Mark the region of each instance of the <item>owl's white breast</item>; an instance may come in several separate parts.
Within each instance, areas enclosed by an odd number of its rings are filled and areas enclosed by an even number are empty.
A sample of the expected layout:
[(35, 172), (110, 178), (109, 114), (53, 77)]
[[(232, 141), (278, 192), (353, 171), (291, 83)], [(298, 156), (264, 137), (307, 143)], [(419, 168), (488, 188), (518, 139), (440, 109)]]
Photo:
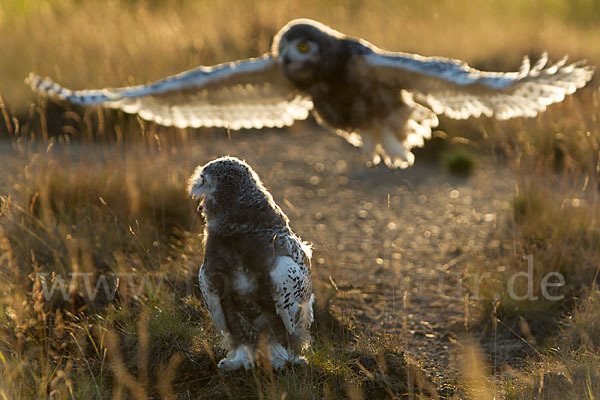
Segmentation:
[(246, 295), (253, 293), (256, 290), (257, 286), (256, 278), (252, 275), (248, 273), (246, 269), (240, 266), (235, 271), (232, 283), (232, 287), (235, 292), (239, 294)]

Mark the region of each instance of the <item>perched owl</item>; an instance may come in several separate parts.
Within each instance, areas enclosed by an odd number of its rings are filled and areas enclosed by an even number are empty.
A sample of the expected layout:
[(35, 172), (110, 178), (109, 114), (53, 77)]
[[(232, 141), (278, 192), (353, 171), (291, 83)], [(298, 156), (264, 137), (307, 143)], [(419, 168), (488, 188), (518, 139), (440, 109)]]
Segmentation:
[(228, 351), (227, 357), (219, 362), (219, 368), (231, 370), (254, 367), (258, 355), (270, 360), (274, 369), (280, 369), (288, 362), (296, 363), (305, 361), (300, 355), (310, 342), (310, 327), (313, 321), (313, 300), (310, 267), (311, 248), (292, 232), (288, 218), (276, 204), (258, 176), (248, 164), (236, 158), (225, 157), (217, 159), (197, 168), (189, 181), (188, 190), (193, 199), (200, 199), (200, 208), (206, 220), (204, 261), (199, 273), (199, 283), (206, 304), (216, 328), (223, 338), (222, 346)]
[(531, 117), (585, 85), (592, 77), (593, 69), (580, 63), (566, 65), (566, 58), (548, 67), (546, 54), (532, 67), (526, 57), (519, 71), (506, 73), (479, 71), (458, 60), (384, 51), (363, 40), (348, 37), (316, 21), (300, 19), (289, 22), (274, 38), (271, 52), (261, 57), (208, 67), (202, 66), (147, 85), (110, 89), (72, 91), (61, 87), (50, 80), (31, 75), (29, 81), (33, 89), (79, 105), (101, 104), (130, 113), (137, 113), (143, 118), (164, 125), (182, 128), (206, 126), (226, 127), (232, 129), (286, 126), (305, 118), (311, 110), (318, 122), (346, 138), (351, 144), (361, 147), (374, 165), (382, 161), (388, 166), (404, 168), (413, 164), (414, 158), (410, 148), (422, 145), (438, 122), (437, 114), (459, 119), (484, 115), (501, 119), (517, 117)]

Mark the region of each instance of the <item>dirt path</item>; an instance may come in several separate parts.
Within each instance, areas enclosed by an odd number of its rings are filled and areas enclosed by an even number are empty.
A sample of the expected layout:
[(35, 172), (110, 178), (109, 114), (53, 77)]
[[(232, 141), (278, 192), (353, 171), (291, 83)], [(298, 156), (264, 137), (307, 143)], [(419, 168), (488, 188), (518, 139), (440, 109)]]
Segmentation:
[(457, 329), (464, 331), (465, 313), (465, 292), (461, 281), (468, 257), (496, 244), (494, 233), (498, 217), (505, 215), (514, 191), (514, 179), (506, 167), (493, 167), (489, 162), (481, 161), (473, 176), (467, 179), (452, 177), (431, 163), (417, 163), (413, 168), (402, 171), (391, 171), (384, 167), (365, 168), (359, 151), (346, 144), (342, 139), (320, 130), (309, 132), (298, 129), (291, 131), (234, 133), (231, 139), (214, 136), (201, 147), (197, 146), (191, 151), (201, 164), (211, 157), (228, 154), (245, 158), (257, 171), (289, 217), (296, 232), (314, 244), (314, 273), (325, 286), (338, 286), (332, 306), (338, 316), (342, 316), (370, 334), (391, 336), (440, 383), (453, 379), (457, 372), (453, 345)]
[[(384, 167), (366, 168), (359, 150), (350, 146), (342, 139), (306, 123), (289, 130), (233, 132), (229, 137), (221, 132), (200, 135), (191, 140), (189, 146), (173, 154), (173, 165), (191, 171), (193, 167), (215, 157), (230, 154), (246, 159), (257, 171), (277, 202), (291, 219), (293, 228), (301, 237), (314, 245), (314, 274), (322, 291), (316, 295), (322, 300), (335, 292), (331, 306), (335, 314), (375, 337), (388, 336), (423, 366), (438, 383), (453, 379), (456, 373), (453, 344), (456, 328), (465, 325), (465, 292), (459, 283), (469, 256), (495, 244), (493, 234), (498, 216), (505, 213), (514, 188), (514, 179), (507, 169), (481, 162), (472, 177), (465, 179), (451, 177), (432, 164), (420, 162), (408, 170), (392, 171)], [(3, 164), (17, 168), (18, 163), (9, 159), (10, 147), (3, 144), (1, 159)], [(0, 183), (4, 187), (11, 183), (4, 179)]]

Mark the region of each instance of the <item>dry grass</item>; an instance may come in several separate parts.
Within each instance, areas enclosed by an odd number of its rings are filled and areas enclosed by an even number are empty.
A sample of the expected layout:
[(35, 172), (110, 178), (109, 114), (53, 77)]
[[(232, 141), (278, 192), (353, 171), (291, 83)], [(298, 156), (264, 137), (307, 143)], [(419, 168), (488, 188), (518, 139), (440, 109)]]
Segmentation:
[(321, 294), (313, 347), (308, 355), (309, 369), (290, 369), (277, 376), (267, 369), (221, 376), (216, 369), (216, 363), (223, 355), (218, 348), (218, 340), (196, 286), (195, 278), (201, 259), (201, 224), (190, 202), (185, 201), (185, 179), (193, 168), (189, 153), (178, 144), (166, 146), (143, 142), (122, 147), (85, 142), (77, 144), (57, 144), (44, 151), (20, 148), (26, 166), (21, 176), (11, 179), (12, 187), (2, 199), (0, 264), (6, 277), (2, 285), (2, 330), (0, 334), (0, 391), (7, 398), (53, 397), (58, 398), (162, 397), (189, 396), (196, 398), (258, 398), (269, 397), (312, 398), (317, 394), (332, 398), (352, 396), (354, 389), (371, 399), (401, 393), (429, 396), (437, 391), (423, 376), (419, 368), (406, 358), (396, 347), (352, 331), (328, 313), (326, 288), (315, 288)]
[[(497, 238), (500, 244), (473, 263), (478, 274), (491, 273), (491, 277), (479, 289), (484, 298), (481, 311), (481, 323), (510, 336), (520, 336), (527, 344), (529, 357), (519, 370), (508, 369), (504, 380), (506, 398), (523, 399), (529, 398), (560, 399), (568, 395), (577, 398), (597, 398), (599, 391), (598, 349), (587, 330), (593, 330), (598, 322), (597, 288), (600, 260), (600, 202), (598, 196), (598, 180), (600, 132), (597, 89), (551, 110), (530, 123), (514, 122), (509, 140), (504, 140), (503, 147), (519, 177), (515, 195)], [(546, 294), (543, 288), (545, 282), (551, 282)], [(548, 276), (557, 273), (565, 280), (561, 283), (556, 275)], [(494, 132), (501, 137), (509, 131)], [(519, 278), (510, 281), (515, 274), (522, 274)], [(532, 268), (525, 256), (531, 256)], [(510, 293), (511, 285), (517, 297)]]
[[(470, 0), (442, 1), (427, 6), (415, 0), (405, 2), (385, 1), (312, 1), (298, 2), (240, 1), (235, 4), (213, 0), (204, 2), (172, 1), (56, 1), (6, 0), (0, 9), (0, 33), (10, 40), (3, 41), (3, 54), (11, 55), (11, 59), (0, 66), (0, 86), (3, 97), (12, 106), (20, 109), (26, 106), (32, 97), (22, 82), (30, 71), (51, 76), (65, 85), (76, 88), (99, 87), (144, 82), (202, 64), (210, 64), (259, 55), (269, 49), (272, 35), (288, 20), (299, 17), (311, 17), (332, 25), (344, 33), (363, 37), (384, 48), (465, 59), (475, 64), (498, 68), (516, 68), (522, 54), (547, 50), (554, 59), (569, 53), (574, 59), (585, 58), (594, 63), (600, 60), (600, 51), (595, 44), (600, 36), (600, 29), (594, 26), (584, 26), (553, 11), (545, 2), (491, 1), (476, 5)], [(581, 8), (580, 19), (588, 18), (585, 8)]]
[[(509, 398), (596, 398), (600, 392), (598, 329), (600, 314), (597, 285), (600, 245), (598, 174), (600, 133), (598, 92), (596, 85), (537, 118), (500, 124), (493, 121), (442, 122), (449, 138), (477, 153), (506, 159), (518, 175), (518, 189), (494, 239), (501, 244), (470, 262), (493, 277), (481, 289), (481, 325), (508, 327), (530, 344), (529, 360), (501, 374), (487, 366), (487, 355), (475, 347), (466, 347), (462, 380), (448, 391), (436, 388), (400, 350), (401, 343), (370, 337), (329, 315), (327, 302), (319, 304), (315, 344), (308, 356), (310, 368), (274, 374), (267, 369), (230, 375), (216, 374), (217, 338), (194, 284), (194, 265), (200, 263), (201, 227), (191, 204), (183, 200), (185, 179), (195, 163), (185, 149), (190, 140), (185, 132), (161, 128), (118, 113), (63, 108), (41, 102), (34, 102), (23, 80), (31, 70), (74, 88), (110, 86), (144, 82), (191, 67), (258, 55), (268, 50), (272, 35), (292, 17), (312, 17), (385, 48), (463, 58), (480, 67), (514, 69), (523, 53), (537, 54), (547, 49), (554, 60), (567, 53), (600, 65), (600, 29), (593, 22), (600, 12), (595, 2), (580, 0), (577, 7), (565, 1), (442, 1), (433, 3), (384, 1), (218, 2), (6, 0), (0, 6), (0, 29), (5, 57), (0, 65), (0, 128), (24, 162), (22, 173), (11, 175), (0, 193), (0, 269), (5, 277), (0, 285), (0, 396), (4, 398), (121, 398), (176, 397), (213, 398), (380, 398), (384, 397), (425, 398), (454, 395), (491, 399), (490, 381), (500, 395)], [(538, 300), (515, 301), (506, 290), (511, 274), (528, 271), (523, 255), (534, 255), (533, 294)], [(553, 294), (566, 296), (561, 301), (544, 300), (540, 287), (545, 274), (559, 271), (565, 278), (566, 286)], [(70, 296), (45, 296), (45, 289), (74, 274)], [(94, 288), (101, 276), (114, 291), (91, 297), (86, 285)], [(528, 288), (524, 280), (517, 280), (514, 290), (521, 295)], [(328, 285), (319, 282), (322, 299)]]

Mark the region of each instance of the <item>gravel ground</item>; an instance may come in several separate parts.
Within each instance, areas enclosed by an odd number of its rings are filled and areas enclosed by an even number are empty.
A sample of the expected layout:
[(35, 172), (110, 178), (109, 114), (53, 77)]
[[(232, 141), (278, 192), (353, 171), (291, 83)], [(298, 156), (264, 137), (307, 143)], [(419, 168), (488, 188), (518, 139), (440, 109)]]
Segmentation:
[[(461, 279), (470, 256), (497, 245), (494, 235), (498, 219), (504, 216), (516, 184), (508, 169), (482, 159), (471, 178), (455, 178), (430, 161), (423, 162), (418, 157), (416, 166), (406, 170), (393, 171), (383, 167), (367, 168), (359, 151), (340, 138), (304, 122), (291, 129), (225, 133), (221, 132), (202, 133), (173, 154), (173, 162), (190, 169), (215, 157), (230, 154), (246, 159), (257, 171), (277, 202), (289, 216), (294, 230), (314, 246), (313, 273), (317, 281), (317, 297), (321, 300), (336, 293), (330, 305), (334, 313), (366, 334), (393, 339), (439, 383), (455, 378), (457, 370), (455, 343), (465, 329), (466, 301)], [(12, 174), (23, 168), (22, 161), (6, 142), (0, 148), (0, 159), (6, 172), (0, 182), (1, 191), (10, 186)]]
[[(321, 130), (297, 128), (291, 131), (233, 133), (232, 137), (215, 136), (190, 151), (200, 164), (213, 157), (229, 154), (246, 159), (257, 171), (277, 202), (288, 215), (296, 232), (314, 245), (313, 272), (324, 288), (338, 287), (331, 306), (335, 314), (369, 335), (391, 338), (392, 342), (403, 344), (403, 350), (420, 364), (438, 384), (454, 380), (458, 371), (456, 344), (465, 336), (466, 292), (462, 284), (466, 266), (472, 256), (499, 245), (495, 235), (498, 220), (506, 217), (516, 181), (508, 169), (482, 159), (471, 178), (458, 178), (445, 173), (435, 162), (419, 162), (411, 169), (394, 171), (384, 167), (366, 168), (359, 150), (350, 146), (342, 139)], [(506, 346), (522, 348), (519, 339), (507, 339)], [(329, 297), (329, 292), (324, 292), (319, 298)]]

